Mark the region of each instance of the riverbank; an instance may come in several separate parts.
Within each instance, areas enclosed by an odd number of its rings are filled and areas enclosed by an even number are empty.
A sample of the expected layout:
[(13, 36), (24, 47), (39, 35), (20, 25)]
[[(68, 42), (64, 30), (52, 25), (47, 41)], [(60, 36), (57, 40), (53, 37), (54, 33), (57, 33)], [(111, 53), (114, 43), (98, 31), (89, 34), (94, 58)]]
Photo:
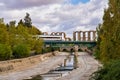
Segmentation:
[[(51, 57), (41, 62), (40, 62), (32, 67), (25, 70), (19, 71), (17, 71), (10, 73), (2, 75), (0, 75), (0, 80), (21, 80), (31, 78), (33, 76), (41, 74), (44, 74), (51, 70), (55, 69), (56, 67), (64, 62), (64, 60), (68, 54), (68, 53), (63, 52), (59, 52), (58, 55)], [(93, 72), (97, 70), (100, 65), (97, 60), (96, 60), (91, 56), (87, 53), (85, 52), (79, 52), (78, 55), (79, 55), (78, 58), (78, 64), (79, 68), (75, 69), (68, 74), (69, 75), (58, 77), (60, 78), (54, 79), (52, 80), (89, 80), (90, 76)]]
[[(46, 54), (42, 54), (29, 57), (26, 58), (16, 59), (4, 61), (0, 61), (0, 75), (13, 72), (18, 71), (25, 70), (32, 67), (33, 66), (38, 64), (39, 63), (44, 61), (45, 60), (50, 58), (54, 56), (52, 53), (44, 53)], [(57, 54), (59, 52), (56, 51), (53, 53)]]
[[(51, 69), (53, 69), (57, 66), (62, 63), (67, 54), (65, 53), (56, 52), (58, 53), (56, 54), (58, 55), (54, 56), (47, 58), (47, 56), (45, 60), (45, 57), (43, 61), (37, 61), (38, 63), (31, 66), (29, 65), (27, 65), (27, 63), (24, 64), (28, 66), (28, 69), (27, 67), (22, 70), (16, 70), (3, 73), (0, 74), (0, 80), (20, 80), (28, 78), (31, 76), (32, 76), (45, 73), (49, 71)], [(19, 63), (19, 66), (25, 66), (22, 64), (20, 65)], [(17, 69), (19, 69), (18, 67)]]

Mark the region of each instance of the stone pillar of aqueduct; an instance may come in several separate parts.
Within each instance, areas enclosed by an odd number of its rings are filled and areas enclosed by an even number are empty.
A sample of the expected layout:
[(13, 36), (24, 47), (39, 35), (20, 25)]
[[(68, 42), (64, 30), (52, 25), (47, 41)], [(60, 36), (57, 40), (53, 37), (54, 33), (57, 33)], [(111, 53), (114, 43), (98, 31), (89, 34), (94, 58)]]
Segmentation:
[(73, 41), (95, 41), (96, 39), (96, 31), (77, 31), (73, 32)]

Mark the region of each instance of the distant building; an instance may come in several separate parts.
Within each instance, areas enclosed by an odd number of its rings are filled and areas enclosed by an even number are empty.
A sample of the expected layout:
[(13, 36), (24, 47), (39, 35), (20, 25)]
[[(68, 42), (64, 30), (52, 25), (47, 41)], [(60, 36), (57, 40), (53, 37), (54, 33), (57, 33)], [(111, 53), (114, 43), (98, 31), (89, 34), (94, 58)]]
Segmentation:
[(47, 33), (49, 32), (43, 32), (42, 35), (39, 35), (33, 36), (37, 39), (42, 38), (43, 40), (48, 41), (71, 41), (71, 38), (67, 37), (66, 38), (66, 33), (64, 32), (53, 32), (49, 34)]
[(41, 38), (46, 41), (62, 41), (63, 39), (62, 40), (62, 35), (53, 35), (55, 36), (51, 35), (37, 35), (35, 36), (37, 39)]

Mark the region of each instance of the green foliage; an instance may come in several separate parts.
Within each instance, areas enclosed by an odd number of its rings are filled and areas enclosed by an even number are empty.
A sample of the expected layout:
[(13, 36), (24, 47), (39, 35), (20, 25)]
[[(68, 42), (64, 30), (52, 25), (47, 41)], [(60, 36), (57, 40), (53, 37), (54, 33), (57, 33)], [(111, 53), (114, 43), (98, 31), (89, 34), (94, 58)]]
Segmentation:
[(0, 18), (0, 24), (4, 24), (4, 18)]
[(19, 44), (14, 47), (13, 48), (13, 56), (16, 58), (21, 58), (30, 56), (30, 49), (27, 45), (23, 44)]
[(105, 65), (104, 66), (104, 67), (99, 69), (98, 71), (93, 74), (90, 80), (120, 80), (120, 60), (114, 60), (116, 61), (112, 61), (108, 63)]
[(16, 21), (10, 21), (9, 24), (10, 27), (14, 27), (16, 23)]
[(96, 59), (100, 59), (100, 50), (96, 48), (95, 51), (94, 55)]
[(0, 60), (7, 60), (11, 58), (12, 56), (12, 51), (10, 47), (10, 46), (4, 44), (0, 44)]
[[(33, 36), (41, 34), (41, 31), (40, 31), (36, 28), (32, 26), (30, 27), (26, 27), (26, 26), (22, 20), (20, 20), (17, 26), (15, 24), (17, 23), (14, 21), (10, 21), (10, 23), (5, 25), (4, 21), (3, 20), (5, 19), (0, 19), (0, 44), (4, 44), (10, 46), (13, 51), (12, 51), (14, 55), (15, 58), (19, 58), (26, 57), (30, 55), (31, 54), (27, 52), (34, 51), (36, 51), (37, 55), (38, 54), (42, 52), (43, 40), (41, 39), (37, 40), (36, 38), (33, 38)], [(23, 51), (24, 49), (26, 52), (26, 53)], [(2, 51), (2, 48), (1, 49)], [(7, 57), (7, 54), (6, 55)]]
[(42, 53), (53, 52), (56, 50), (60, 51), (59, 50), (59, 47), (46, 47), (48, 48), (43, 48), (42, 51)]
[(112, 59), (119, 59), (120, 57), (120, 11), (119, 13), (120, 7), (119, 8), (120, 4), (120, 0), (109, 0), (109, 5), (108, 9), (105, 9), (103, 19), (103, 24), (99, 25), (98, 29), (97, 27), (98, 36), (97, 45), (96, 52), (95, 56), (96, 55), (98, 59), (99, 59), (104, 63), (105, 63), (111, 60)]
[(107, 8), (104, 12), (103, 20), (103, 24), (99, 25), (98, 29), (97, 27), (98, 37), (96, 51), (95, 56), (99, 59), (101, 60), (104, 65), (103, 68), (100, 69), (91, 76), (93, 77), (89, 80), (120, 80), (120, 67), (119, 69), (120, 65), (120, 0), (109, 0), (109, 5), (108, 10)]
[(52, 52), (52, 47), (46, 47), (48, 48), (44, 48), (42, 51), (43, 53)]
[(28, 28), (28, 30), (29, 34), (34, 35), (39, 35), (43, 33), (35, 27), (33, 25), (32, 28)]
[(34, 49), (36, 54), (38, 54), (42, 53), (42, 49), (43, 41), (41, 40), (36, 40), (35, 42)]
[(103, 31), (101, 27), (102, 27), (100, 23), (96, 30), (97, 32), (98, 37), (97, 38), (97, 47), (96, 45), (94, 56), (97, 58), (95, 59), (100, 59), (100, 47), (101, 39), (101, 35)]
[(7, 31), (7, 27), (6, 29), (5, 25), (0, 25), (0, 43), (5, 44), (9, 44), (9, 33)]
[(32, 22), (31, 21), (30, 14), (28, 13), (26, 13), (26, 15), (24, 19), (25, 22), (24, 23), (25, 26), (28, 27), (32, 27)]
[(24, 26), (24, 21), (23, 23), (22, 18), (18, 23), (18, 27), (20, 25)]

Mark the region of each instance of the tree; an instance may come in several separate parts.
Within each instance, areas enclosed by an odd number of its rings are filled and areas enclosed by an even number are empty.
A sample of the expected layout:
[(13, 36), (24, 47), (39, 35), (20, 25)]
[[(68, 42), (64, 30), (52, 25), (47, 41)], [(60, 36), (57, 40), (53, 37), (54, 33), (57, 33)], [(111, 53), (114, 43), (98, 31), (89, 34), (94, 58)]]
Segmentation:
[(18, 27), (20, 25), (24, 26), (24, 21), (23, 23), (22, 18), (18, 23)]
[(30, 16), (29, 18), (30, 14), (28, 13), (26, 13), (25, 19), (24, 17), (25, 23), (24, 22), (25, 26), (30, 27), (32, 27), (32, 24)]
[(0, 43), (5, 44), (9, 44), (9, 32), (8, 34), (7, 29), (5, 25), (4, 24), (0, 24)]
[[(23, 22), (21, 19), (16, 27), (15, 23), (16, 25), (16, 21), (10, 21), (8, 25), (7, 23), (5, 26), (3, 19), (4, 18), (0, 19), (0, 60), (4, 60), (9, 59), (12, 57), (13, 59), (13, 57), (18, 58), (26, 57), (30, 55), (30, 51), (34, 51), (38, 54), (41, 53), (43, 44), (43, 40), (41, 39), (37, 40), (39, 39), (33, 38), (34, 34), (35, 36), (41, 34), (41, 31), (34, 27), (33, 28), (31, 24), (31, 29), (30, 27), (29, 29), (30, 25), (29, 23), (29, 28), (26, 24), (25, 26)], [(14, 55), (12, 56), (11, 57), (12, 53), (12, 51)]]
[(10, 46), (5, 44), (0, 44), (0, 60), (7, 60), (11, 58), (12, 56), (12, 51)]
[(95, 72), (93, 73), (95, 74), (92, 74), (90, 79), (88, 80), (120, 80), (120, 60), (114, 60), (110, 62), (105, 65), (104, 66), (103, 68), (99, 68), (99, 70)]
[(10, 27), (15, 27), (16, 21), (10, 21), (9, 24)]
[(41, 39), (39, 39), (35, 41), (34, 48), (36, 54), (38, 54), (42, 53), (43, 44), (43, 40)]
[(0, 24), (4, 24), (4, 18), (0, 18)]
[(111, 59), (116, 59), (120, 58), (120, 52), (119, 54), (120, 50), (120, 0), (109, 0), (109, 5), (108, 9), (105, 9), (103, 19), (103, 23), (99, 30), (100, 34), (99, 33), (99, 38), (101, 39), (98, 45), (99, 47), (100, 58), (103, 62), (107, 62), (108, 61)]
[(100, 48), (101, 38), (102, 36), (101, 35), (103, 31), (102, 27), (101, 29), (102, 25), (100, 23), (99, 25), (96, 29), (98, 37), (97, 38), (97, 43), (95, 51), (95, 54), (94, 54), (96, 58), (96, 59), (100, 59)]
[(13, 56), (16, 58), (21, 58), (30, 56), (30, 49), (27, 45), (23, 44), (19, 44), (13, 47)]
[(41, 35), (42, 33), (40, 30), (33, 26), (31, 27), (33, 28), (28, 28), (28, 30), (29, 34), (34, 35)]

